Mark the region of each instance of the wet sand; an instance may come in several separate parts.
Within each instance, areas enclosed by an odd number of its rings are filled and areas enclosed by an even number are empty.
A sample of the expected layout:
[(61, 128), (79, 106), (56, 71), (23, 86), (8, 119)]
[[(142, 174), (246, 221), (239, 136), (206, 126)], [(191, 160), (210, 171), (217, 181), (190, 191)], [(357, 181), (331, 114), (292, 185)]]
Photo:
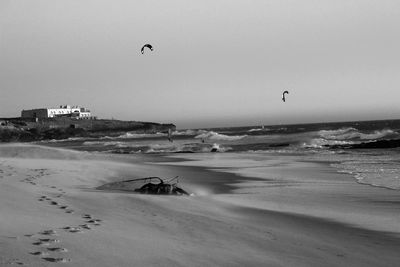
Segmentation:
[[(388, 203), (388, 199), (395, 199), (395, 192), (388, 198), (380, 198), (367, 192), (357, 195), (360, 185), (348, 186), (352, 182), (344, 176), (335, 183), (328, 178), (333, 174), (326, 165), (317, 163), (308, 166), (315, 177), (325, 176), (327, 187), (315, 186), (315, 182), (295, 183), (290, 179), (287, 184), (276, 181), (275, 186), (267, 186), (259, 177), (246, 179), (237, 174), (211, 171), (204, 167), (174, 166), (149, 163), (158, 160), (155, 156), (130, 155), (126, 156), (101, 155), (51, 148), (16, 144), (0, 146), (0, 265), (52, 266), (60, 264), (67, 266), (296, 266), (397, 266), (399, 259), (400, 239), (392, 232), (378, 230), (373, 227), (347, 223), (339, 219), (335, 220), (321, 212), (304, 212), (304, 207), (313, 202), (321, 202), (320, 208), (332, 206), (336, 214), (354, 211), (361, 207), (357, 201), (365, 203), (367, 195), (370, 203), (386, 203), (384, 207), (398, 207), (398, 203)], [(182, 177), (180, 186), (197, 194), (191, 197), (157, 196), (94, 190), (97, 186), (107, 182), (150, 176), (173, 177), (177, 175)], [(343, 195), (356, 200), (341, 211), (334, 203)], [(304, 197), (304, 202), (295, 204), (296, 196), (317, 190), (313, 197)], [(273, 193), (291, 189), (284, 192), (292, 194), (285, 203), (279, 204), (283, 194)], [(295, 163), (290, 170), (299, 174), (304, 166)], [(261, 195), (254, 183), (263, 183), (265, 191)], [(339, 197), (333, 193), (342, 188), (348, 188)], [(272, 183), (278, 175), (270, 175)], [(280, 173), (290, 178), (291, 174)], [(271, 174), (278, 171), (271, 168)], [(293, 175), (301, 180), (301, 175)], [(329, 192), (327, 199), (323, 197)]]

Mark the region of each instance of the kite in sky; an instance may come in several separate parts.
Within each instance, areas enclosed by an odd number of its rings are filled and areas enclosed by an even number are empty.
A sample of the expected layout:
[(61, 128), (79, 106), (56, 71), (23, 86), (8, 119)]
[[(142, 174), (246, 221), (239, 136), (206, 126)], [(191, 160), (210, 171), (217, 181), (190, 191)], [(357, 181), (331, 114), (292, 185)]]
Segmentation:
[(288, 91), (284, 91), (282, 97), (283, 102), (285, 102), (286, 101), (285, 96), (285, 94), (289, 94), (289, 92)]
[(148, 44), (145, 44), (141, 49), (141, 53), (144, 54), (144, 51), (146, 47), (150, 49), (152, 52), (153, 50), (153, 49), (152, 45)]

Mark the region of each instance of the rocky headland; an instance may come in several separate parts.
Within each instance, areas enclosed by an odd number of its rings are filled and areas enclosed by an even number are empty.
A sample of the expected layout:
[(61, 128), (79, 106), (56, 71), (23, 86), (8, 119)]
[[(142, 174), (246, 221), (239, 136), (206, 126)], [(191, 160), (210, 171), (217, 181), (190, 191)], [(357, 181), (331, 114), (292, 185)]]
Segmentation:
[(0, 120), (0, 142), (25, 142), (43, 140), (60, 139), (64, 139), (72, 137), (94, 137), (106, 135), (111, 136), (117, 136), (125, 132), (146, 133), (166, 132), (177, 129), (174, 124), (165, 124), (150, 122), (130, 121), (114, 120), (100, 119), (80, 120), (69, 118), (50, 118), (37, 120), (29, 118), (5, 118)]

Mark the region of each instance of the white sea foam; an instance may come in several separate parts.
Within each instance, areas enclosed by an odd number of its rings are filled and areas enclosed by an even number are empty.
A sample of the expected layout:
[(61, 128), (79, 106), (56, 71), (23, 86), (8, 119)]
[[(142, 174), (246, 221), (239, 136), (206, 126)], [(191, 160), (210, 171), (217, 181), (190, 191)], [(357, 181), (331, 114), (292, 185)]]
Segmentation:
[(268, 128), (254, 128), (247, 131), (249, 132), (253, 132), (266, 131), (270, 131), (270, 129)]
[(203, 130), (199, 129), (199, 130), (188, 129), (186, 130), (181, 130), (175, 131), (171, 134), (174, 135), (179, 136), (186, 135), (190, 136), (191, 135), (197, 135), (205, 132), (205, 130)]
[(158, 137), (167, 136), (167, 134), (158, 132), (154, 134), (147, 134), (143, 133), (137, 134), (139, 133), (132, 133), (128, 132), (124, 134), (117, 137), (117, 138), (122, 139), (126, 139), (131, 138), (129, 139), (141, 138), (145, 138)]
[(318, 132), (321, 137), (325, 139), (336, 140), (351, 139), (357, 137), (359, 134), (358, 130), (354, 128), (349, 127), (351, 128), (343, 128), (335, 130), (322, 130)]
[(135, 139), (133, 138), (143, 138), (156, 137), (167, 136), (167, 134), (163, 133), (148, 134), (142, 133), (143, 134), (133, 133), (128, 132), (126, 133), (121, 135), (116, 138), (126, 139), (129, 138)]
[(322, 138), (316, 138), (306, 143), (303, 143), (302, 147), (307, 148), (323, 148), (327, 146), (338, 145), (344, 145), (353, 144), (355, 143), (351, 141), (335, 140), (329, 140)]
[(90, 139), (91, 138), (81, 137), (69, 137), (69, 138), (57, 140), (58, 139), (44, 140), (43, 140), (39, 142), (46, 143), (53, 143), (73, 141), (77, 141)]
[(374, 140), (379, 139), (390, 136), (398, 136), (398, 134), (392, 130), (390, 129), (377, 130), (371, 133), (363, 133), (356, 129), (351, 127), (347, 127), (349, 128), (343, 128), (335, 130), (322, 130), (318, 132), (319, 136), (325, 139), (330, 140)]
[(379, 139), (390, 135), (393, 135), (398, 134), (393, 131), (394, 130), (388, 129), (384, 129), (384, 130), (377, 131), (379, 130), (372, 132), (374, 133), (368, 134), (360, 134), (360, 139), (367, 140), (375, 139)]
[(113, 139), (116, 137), (104, 136), (99, 138), (101, 140)]
[(85, 146), (99, 145), (106, 146), (124, 147), (127, 147), (127, 144), (122, 142), (116, 141), (106, 141), (108, 142), (100, 141), (87, 141), (82, 144)]
[(230, 141), (234, 141), (242, 139), (246, 137), (247, 135), (230, 136), (228, 135), (220, 134), (216, 132), (213, 131), (209, 131), (195, 136), (196, 139), (206, 139), (211, 140)]
[(384, 187), (394, 189), (400, 189), (400, 166), (398, 162), (392, 158), (388, 158), (384, 156), (377, 157), (375, 156), (370, 156), (359, 160), (355, 160), (345, 161), (338, 164), (332, 164), (332, 166), (338, 168), (342, 172), (348, 173), (354, 175), (358, 182), (364, 184), (368, 184), (373, 186)]

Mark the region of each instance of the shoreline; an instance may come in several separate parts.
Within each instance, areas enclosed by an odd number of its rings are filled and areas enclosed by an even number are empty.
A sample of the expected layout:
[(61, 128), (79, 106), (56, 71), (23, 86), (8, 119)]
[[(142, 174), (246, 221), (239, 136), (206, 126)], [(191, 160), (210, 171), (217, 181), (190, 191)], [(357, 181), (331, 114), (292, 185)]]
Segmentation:
[[(241, 206), (258, 208), (266, 210), (287, 212), (299, 215), (308, 215), (312, 217), (323, 218), (367, 229), (395, 233), (400, 236), (400, 216), (396, 215), (400, 205), (398, 201), (400, 191), (358, 183), (357, 179), (351, 174), (337, 171), (338, 169), (330, 165), (330, 161), (310, 159), (305, 159), (301, 156), (295, 155), (267, 155), (272, 164), (265, 167), (218, 167), (218, 162), (211, 166), (209, 161), (199, 161), (193, 160), (196, 156), (189, 157), (190, 161), (185, 161), (166, 163), (169, 167), (174, 166), (196, 168), (204, 168), (219, 175), (231, 174), (235, 178), (229, 185), (234, 188), (231, 195), (227, 195), (228, 200), (223, 200)], [(229, 153), (222, 153), (220, 157), (230, 157)], [(250, 201), (247, 197), (248, 193), (252, 196)], [(176, 159), (178, 155), (170, 157)], [(222, 160), (221, 166), (226, 163)]]
[[(203, 177), (224, 182), (233, 174), (210, 171), (205, 168), (177, 167), (149, 163), (150, 157), (131, 155), (127, 157), (103, 155), (37, 146), (23, 145), (15, 147), (11, 146), (6, 149), (0, 145), (0, 213), (9, 215), (0, 217), (0, 267), (12, 264), (35, 266), (52, 266), (59, 262), (68, 266), (239, 266), (395, 266), (399, 260), (400, 238), (383, 231), (373, 231), (331, 220), (293, 213), (285, 210), (284, 205), (279, 212), (267, 206), (258, 209), (258, 202), (273, 204), (272, 192), (290, 188), (291, 192), (300, 191), (310, 188), (311, 182), (300, 185), (291, 182), (290, 186), (261, 188), (267, 193), (255, 192), (253, 186), (238, 187), (233, 193), (205, 194), (192, 197), (158, 196), (93, 190), (97, 185), (129, 175), (133, 177), (180, 173), (189, 177), (184, 181), (188, 188), (198, 188), (199, 184), (213, 186), (209, 181), (197, 181)], [(235, 181), (246, 181), (250, 184), (264, 182), (260, 178), (250, 179), (236, 175)], [(329, 185), (329, 173), (321, 176), (317, 167), (314, 171), (315, 177), (326, 178), (324, 185)], [(45, 235), (47, 230), (55, 230), (55, 235)], [(308, 174), (301, 167), (298, 173)], [(278, 170), (268, 167), (271, 173)], [(82, 227), (89, 224), (89, 230)], [(52, 251), (47, 248), (61, 249)], [(59, 240), (53, 244), (50, 240)]]

